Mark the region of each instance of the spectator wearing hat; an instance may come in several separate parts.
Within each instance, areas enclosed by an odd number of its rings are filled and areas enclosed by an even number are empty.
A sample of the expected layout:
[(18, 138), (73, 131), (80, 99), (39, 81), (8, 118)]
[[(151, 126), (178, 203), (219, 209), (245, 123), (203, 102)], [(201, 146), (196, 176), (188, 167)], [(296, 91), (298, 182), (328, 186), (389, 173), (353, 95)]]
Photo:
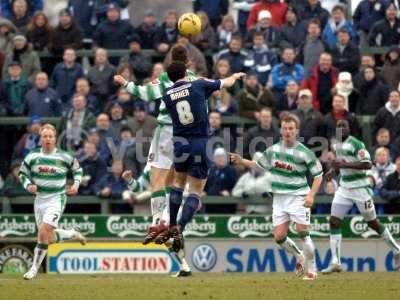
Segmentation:
[(0, 92), (1, 98), (5, 105), (6, 111), (8, 116), (22, 116), (23, 112), (24, 97), (31, 87), (31, 85), (27, 78), (22, 73), (22, 69), (21, 64), (17, 61), (11, 61), (7, 67), (7, 72), (5, 78), (1, 84), (1, 90)]
[[(107, 16), (107, 12), (111, 5), (115, 5), (120, 12), (121, 18), (122, 19), (129, 19), (129, 12), (126, 10), (130, 2), (129, 0), (96, 0), (97, 4), (95, 8), (96, 16), (97, 20), (97, 24), (99, 24), (105, 20), (106, 20)], [(124, 14), (123, 16), (121, 15)]]
[(374, 24), (368, 36), (369, 46), (387, 47), (391, 46), (395, 46), (399, 44), (400, 40), (400, 21), (397, 16), (398, 12), (395, 4), (391, 3), (392, 4), (388, 5), (385, 11), (385, 18), (375, 23)]
[(74, 21), (69, 9), (62, 9), (59, 14), (59, 24), (55, 29), (52, 38), (50, 47), (52, 52), (55, 56), (60, 57), (63, 53), (65, 49), (70, 48), (77, 50), (82, 48), (83, 44), (83, 36), (82, 31), (79, 27)]
[(129, 39), (129, 47), (130, 53), (120, 59), (120, 65), (127, 63), (131, 68), (136, 78), (141, 81), (149, 76), (152, 68), (152, 64), (151, 57), (143, 53), (141, 45), (141, 41), (139, 35), (133, 34)]
[(277, 26), (278, 28), (282, 27), (285, 22), (285, 16), (288, 5), (278, 0), (262, 0), (257, 3), (251, 8), (247, 22), (247, 28), (248, 30), (255, 26), (257, 22), (259, 14), (261, 11), (265, 10), (269, 11), (272, 17), (272, 25)]
[(105, 162), (101, 159), (98, 153), (98, 150), (95, 144), (89, 141), (85, 141), (83, 145), (83, 149), (81, 154), (77, 156), (80, 165), (83, 170), (83, 174), (81, 182), (79, 189), (79, 195), (95, 195), (95, 185), (107, 172), (107, 166)]
[(100, 102), (104, 108), (105, 103), (110, 94), (113, 94), (115, 91), (115, 87), (112, 79), (116, 72), (116, 68), (112, 65), (110, 63), (108, 59), (108, 53), (106, 49), (101, 48), (97, 48), (95, 52), (94, 66), (91, 67), (88, 72), (87, 77), (90, 83), (92, 92), (100, 101)]
[(256, 118), (258, 113), (261, 108), (267, 107), (274, 111), (276, 105), (275, 98), (272, 92), (268, 89), (267, 89), (259, 83), (257, 73), (250, 71), (244, 81), (244, 86), (240, 93), (239, 93), (237, 97), (239, 106), (239, 116), (246, 117), (252, 119)]
[(107, 9), (107, 18), (99, 24), (95, 31), (93, 35), (93, 42), (96, 47), (101, 47), (107, 49), (123, 49), (128, 48), (128, 44), (129, 38), (134, 34), (134, 28), (130, 25), (129, 21), (120, 19), (120, 7), (116, 4), (110, 4)]
[(75, 50), (71, 48), (64, 49), (63, 62), (58, 63), (55, 67), (52, 74), (51, 79), (51, 87), (56, 90), (57, 93), (61, 99), (63, 108), (63, 110), (67, 109), (70, 104), (70, 100), (74, 92), (76, 80), (84, 76), (83, 68), (80, 64), (76, 62), (76, 54)]
[(332, 66), (332, 58), (331, 54), (325, 52), (320, 55), (319, 59), (319, 63), (315, 65), (310, 76), (304, 79), (301, 85), (301, 89), (308, 89), (312, 91), (313, 97), (313, 107), (319, 111), (324, 114), (331, 110), (332, 98), (332, 90), (336, 85), (338, 77), (338, 73), (337, 69)]
[(361, 0), (358, 4), (354, 12), (353, 17), (354, 25), (359, 37), (360, 41), (360, 47), (368, 47), (368, 35), (372, 27), (375, 23), (384, 19), (385, 17), (385, 10), (389, 0)]
[(340, 28), (337, 34), (338, 40), (336, 45), (332, 48), (331, 53), (332, 53), (333, 65), (341, 72), (349, 72), (352, 76), (356, 75), (359, 69), (361, 56), (360, 52), (359, 47), (350, 40), (350, 36), (346, 28)]
[(16, 144), (15, 149), (13, 155), (13, 160), (17, 159), (22, 161), (26, 155), (32, 150), (40, 146), (40, 132), (42, 121), (40, 117), (36, 115), (32, 115), (30, 119), (29, 125), (27, 127), (27, 132), (23, 134), (23, 135)]
[(143, 21), (135, 30), (136, 34), (138, 34), (141, 40), (141, 45), (143, 49), (153, 49), (155, 44), (155, 37), (156, 33), (159, 29), (155, 15), (153, 11), (152, 10), (148, 10), (145, 14)]
[(365, 115), (375, 115), (380, 108), (384, 107), (389, 95), (389, 90), (386, 84), (385, 84), (376, 76), (375, 69), (370, 67), (364, 68), (364, 77), (362, 81), (359, 89), (360, 95), (356, 111), (358, 114)]
[(328, 21), (330, 14), (325, 8), (323, 8), (319, 0), (307, 0), (307, 2), (304, 6), (300, 11), (299, 15), (299, 19), (303, 21), (309, 21), (313, 19), (318, 19), (320, 23), (321, 28), (325, 28), (326, 25)]
[[(222, 148), (218, 148), (214, 150), (212, 164), (207, 177), (207, 181), (204, 190), (205, 194), (209, 196), (220, 196), (229, 197), (238, 179), (239, 175), (238, 170), (232, 165), (228, 163), (228, 156), (226, 150)], [(236, 205), (222, 205), (214, 205), (205, 207), (206, 213), (236, 213)]]
[(34, 87), (27, 92), (24, 99), (24, 106), (23, 110), (25, 115), (31, 116), (36, 115), (40, 117), (57, 117), (61, 116), (62, 112), (62, 108), (61, 101), (55, 90), (49, 87), (49, 82), (47, 74), (43, 72), (39, 72), (36, 76), (34, 84)]
[(25, 196), (29, 195), (29, 194), (23, 186), (19, 178), (19, 174), (20, 168), (22, 162), (19, 160), (14, 160), (11, 164), (10, 172), (7, 176), (4, 182), (4, 185), (2, 190), (2, 194), (7, 197), (14, 197)]
[(238, 26), (240, 35), (244, 38), (247, 34), (247, 22), (250, 12), (251, 8), (256, 4), (257, 0), (234, 0), (233, 3), (233, 8), (237, 10), (238, 10), (237, 21)]
[(387, 176), (386, 180), (384, 183), (380, 192), (381, 197), (390, 202), (385, 208), (385, 213), (389, 214), (393, 214), (398, 212), (400, 205), (399, 206), (400, 196), (400, 156), (396, 158), (395, 163), (396, 167), (394, 172)]
[(280, 49), (291, 47), (297, 50), (302, 43), (306, 40), (307, 34), (307, 24), (303, 21), (298, 19), (298, 12), (293, 6), (289, 6), (285, 16), (285, 23), (280, 33)]
[(250, 159), (254, 153), (258, 151), (262, 152), (275, 143), (279, 141), (279, 130), (273, 123), (272, 110), (269, 108), (262, 108), (258, 113), (257, 117), (258, 123), (256, 126), (252, 127), (245, 133), (243, 141), (243, 151), (244, 157)]
[(127, 120), (125, 116), (124, 117), (124, 112), (122, 107), (120, 103), (118, 101), (115, 101), (111, 102), (107, 110), (109, 114), (110, 118), (110, 126), (109, 131), (112, 136), (117, 139), (119, 137), (120, 131), (122, 127), (127, 125)]
[(135, 103), (133, 117), (128, 118), (127, 126), (131, 129), (133, 133), (136, 137), (139, 144), (141, 143), (139, 139), (144, 139), (142, 143), (143, 144), (142, 153), (147, 156), (150, 146), (150, 141), (153, 136), (153, 132), (157, 125), (156, 119), (152, 116), (147, 113), (146, 107), (146, 103), (142, 101), (136, 101)]
[(95, 118), (92, 112), (88, 109), (87, 104), (87, 100), (84, 95), (78, 94), (74, 94), (71, 100), (72, 106), (69, 110), (64, 112), (61, 122), (62, 130), (65, 134), (64, 136), (63, 145), (69, 149), (79, 149), (82, 145), (82, 143), (87, 131), (95, 125)]
[(266, 45), (271, 49), (278, 48), (280, 40), (280, 34), (278, 28), (272, 24), (272, 18), (271, 14), (268, 10), (264, 10), (259, 12), (257, 24), (252, 28), (248, 32), (246, 44), (246, 48), (249, 48), (253, 41), (253, 37), (255, 32), (261, 32), (263, 33)]
[(97, 97), (91, 92), (89, 82), (87, 78), (82, 77), (78, 79), (77, 79), (75, 87), (75, 93), (83, 95), (86, 98), (87, 104), (88, 109), (96, 116), (98, 116), (102, 110), (102, 108)]
[(274, 66), (271, 74), (272, 88), (275, 95), (278, 99), (282, 97), (286, 89), (287, 83), (290, 81), (294, 81), (299, 84), (301, 83), (304, 78), (304, 70), (303, 66), (295, 62), (295, 52), (293, 48), (285, 48), (282, 53), (281, 58), (281, 63)]
[(307, 77), (311, 75), (313, 67), (317, 64), (321, 54), (329, 50), (328, 44), (324, 42), (321, 38), (321, 31), (320, 24), (318, 20), (311, 20), (308, 24), (308, 34), (306, 38), (299, 47), (298, 51), (297, 60), (304, 65), (305, 75)]
[(15, 34), (17, 31), (17, 29), (13, 23), (7, 19), (3, 18), (0, 17), (0, 51), (3, 55), (7, 55), (12, 53), (14, 47), (13, 42), (13, 38)]
[(250, 71), (255, 72), (261, 85), (265, 86), (269, 78), (272, 68), (279, 62), (274, 52), (271, 51), (265, 43), (264, 36), (261, 32), (257, 32), (253, 34), (253, 38), (252, 47), (249, 51), (244, 63), (247, 73)]
[(12, 53), (8, 54), (5, 61), (3, 68), (3, 77), (4, 79), (9, 65), (12, 61), (19, 62), (22, 68), (22, 74), (31, 81), (33, 81), (36, 74), (41, 70), (41, 66), (39, 58), (37, 53), (33, 50), (31, 45), (27, 43), (27, 40), (25, 36), (21, 34), (16, 34), (13, 39), (13, 49)]
[(359, 94), (358, 90), (355, 89), (352, 80), (352, 75), (348, 72), (341, 72), (338, 77), (338, 81), (333, 91), (334, 94), (338, 94), (342, 95), (345, 99), (345, 109), (351, 112), (356, 112), (357, 107), (359, 99)]
[(322, 129), (323, 123), (323, 116), (320, 112), (313, 108), (312, 101), (313, 103), (313, 97), (311, 91), (307, 89), (299, 90), (299, 96), (297, 105), (297, 109), (292, 112), (299, 118), (300, 122), (300, 129), (299, 136), (303, 139), (305, 144), (309, 146), (313, 146), (312, 138), (318, 137)]
[(228, 49), (221, 50), (217, 55), (216, 57), (216, 61), (223, 59), (225, 59), (229, 61), (230, 69), (232, 73), (241, 72), (245, 70), (244, 63), (245, 60), (247, 56), (247, 52), (243, 50), (242, 49), (242, 38), (239, 36), (233, 36), (230, 41)]
[(336, 5), (332, 10), (332, 16), (326, 25), (323, 31), (322, 35), (322, 39), (332, 48), (337, 44), (338, 40), (338, 34), (339, 30), (343, 28), (348, 32), (350, 39), (353, 43), (357, 43), (357, 35), (355, 31), (354, 27), (351, 21), (347, 20), (345, 16), (345, 8), (341, 5)]
[(167, 53), (170, 50), (171, 46), (177, 42), (178, 34), (177, 24), (178, 20), (178, 16), (177, 11), (173, 10), (168, 10), (165, 15), (163, 24), (158, 28), (155, 34), (154, 41), (154, 46), (157, 51), (163, 54)]
[(193, 9), (195, 13), (202, 11), (206, 13), (210, 22), (212, 29), (213, 27), (214, 32), (220, 24), (223, 16), (227, 14), (229, 9), (229, 1), (227, 0), (197, 0), (193, 1)]
[(400, 50), (397, 45), (396, 47), (391, 47), (387, 53), (386, 54), (384, 64), (381, 70), (380, 74), (383, 79), (387, 84), (390, 90), (394, 90), (398, 88), (400, 80)]

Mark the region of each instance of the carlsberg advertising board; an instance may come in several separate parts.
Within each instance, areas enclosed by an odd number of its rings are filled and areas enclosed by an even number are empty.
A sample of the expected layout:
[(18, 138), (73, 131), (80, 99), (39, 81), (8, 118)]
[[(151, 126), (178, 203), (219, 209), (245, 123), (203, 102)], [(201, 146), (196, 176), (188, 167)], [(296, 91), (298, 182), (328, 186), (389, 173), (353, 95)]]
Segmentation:
[[(259, 239), (272, 238), (273, 225), (271, 216), (246, 216), (236, 215), (232, 216), (216, 215), (198, 215), (186, 226), (185, 236), (188, 238), (211, 238), (222, 239), (227, 238), (250, 239)], [(76, 227), (80, 229), (83, 234), (90, 238), (134, 239), (143, 237), (151, 223), (151, 217), (145, 216), (117, 215), (65, 215), (61, 220), (59, 224), (60, 228), (71, 228)], [(35, 238), (37, 234), (35, 220), (33, 215), (0, 215), (0, 238), (4, 239), (11, 238)], [(342, 233), (344, 238), (374, 238), (378, 237), (376, 233), (368, 228), (360, 215), (346, 217), (343, 221)], [(325, 238), (329, 237), (329, 216), (315, 216), (311, 218), (311, 233), (312, 237)], [(395, 238), (400, 238), (400, 216), (384, 216), (379, 218), (381, 222), (387, 226)], [(293, 226), (290, 229), (290, 235), (295, 238), (296, 234)]]

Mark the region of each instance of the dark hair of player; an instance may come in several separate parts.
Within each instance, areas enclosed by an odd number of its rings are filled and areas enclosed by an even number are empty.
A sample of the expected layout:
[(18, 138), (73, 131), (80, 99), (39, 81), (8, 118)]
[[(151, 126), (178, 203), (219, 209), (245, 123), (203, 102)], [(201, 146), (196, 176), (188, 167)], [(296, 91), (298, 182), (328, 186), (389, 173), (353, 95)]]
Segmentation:
[(186, 71), (186, 64), (181, 61), (172, 61), (172, 62), (167, 68), (167, 73), (169, 78), (172, 82), (176, 82), (176, 81), (185, 77)]
[(288, 123), (292, 122), (296, 124), (295, 125), (297, 129), (300, 127), (300, 123), (298, 117), (290, 113), (286, 114), (284, 114), (284, 115), (281, 119), (281, 124), (284, 123)]
[(171, 60), (174, 61), (179, 61), (184, 63), (187, 64), (188, 62), (187, 50), (186, 49), (184, 46), (177, 44), (173, 46), (171, 50)]

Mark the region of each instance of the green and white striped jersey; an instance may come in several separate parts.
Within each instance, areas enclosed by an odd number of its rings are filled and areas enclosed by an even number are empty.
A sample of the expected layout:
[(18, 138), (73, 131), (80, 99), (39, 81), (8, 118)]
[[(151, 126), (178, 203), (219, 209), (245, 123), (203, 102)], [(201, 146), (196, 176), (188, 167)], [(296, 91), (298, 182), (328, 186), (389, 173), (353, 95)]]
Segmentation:
[[(370, 155), (365, 146), (363, 142), (352, 136), (350, 136), (342, 143), (337, 142), (336, 147), (336, 155), (337, 159), (341, 160), (345, 160), (347, 162), (368, 162), (372, 163)], [(367, 175), (367, 170), (345, 169), (340, 169), (340, 178), (339, 185), (343, 187), (351, 189), (356, 188), (360, 188), (369, 186)]]
[(128, 187), (135, 193), (142, 192), (146, 190), (149, 187), (150, 183), (150, 166), (148, 165), (147, 164), (142, 173), (136, 181), (136, 179), (132, 179), (128, 184)]
[[(154, 101), (158, 99), (162, 98), (164, 91), (169, 87), (173, 85), (173, 82), (169, 78), (167, 73), (163, 72), (158, 78), (157, 81), (144, 85), (137, 85), (133, 82), (127, 83), (125, 87), (127, 91), (140, 99), (144, 101)], [(160, 124), (167, 125), (172, 125), (172, 120), (166, 108), (165, 104), (162, 100), (159, 109), (159, 114), (157, 120)], [(190, 81), (198, 80), (198, 76), (193, 72), (187, 69), (187, 76)]]
[(283, 142), (278, 142), (264, 151), (262, 157), (256, 161), (257, 165), (271, 173), (270, 177), (272, 193), (283, 194), (302, 195), (306, 195), (310, 190), (307, 180), (306, 174), (309, 172), (313, 177), (317, 177), (323, 175), (322, 167), (319, 161), (313, 152), (300, 142), (299, 141), (295, 147), (286, 147)]
[(81, 167), (79, 165), (78, 160), (69, 153), (65, 151), (55, 148), (52, 153), (48, 154), (43, 153), (42, 148), (37, 148), (29, 152), (29, 153), (25, 158), (20, 169), (19, 177), (24, 188), (26, 189), (29, 184), (36, 184), (38, 192), (37, 196), (42, 199), (47, 199), (56, 195), (65, 194), (65, 190), (67, 178), (67, 174), (71, 172), (73, 176), (74, 182), (80, 183), (83, 172)]

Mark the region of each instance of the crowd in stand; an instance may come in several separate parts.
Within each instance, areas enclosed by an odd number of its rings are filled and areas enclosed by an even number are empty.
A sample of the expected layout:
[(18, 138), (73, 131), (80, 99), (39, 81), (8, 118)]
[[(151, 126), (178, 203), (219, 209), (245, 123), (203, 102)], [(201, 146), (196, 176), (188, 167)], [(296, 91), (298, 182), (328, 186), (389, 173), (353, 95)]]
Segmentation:
[[(120, 177), (123, 168), (130, 168), (138, 178), (143, 171), (158, 112), (159, 101), (146, 102), (129, 94), (126, 89), (113, 84), (113, 75), (118, 74), (140, 85), (154, 82), (171, 60), (169, 51), (176, 42), (186, 47), (190, 61), (190, 69), (199, 75), (212, 78), (224, 78), (235, 72), (247, 72), (246, 78), (234, 87), (215, 92), (209, 100), (210, 136), (221, 141), (215, 145), (213, 163), (205, 190), (206, 195), (244, 197), (269, 195), (266, 186), (257, 183), (267, 175), (255, 171), (237, 170), (227, 162), (227, 151), (241, 150), (247, 158), (259, 155), (269, 145), (279, 140), (279, 118), (290, 111), (298, 116), (301, 125), (299, 134), (307, 145), (313, 147), (312, 137), (324, 137), (328, 142), (327, 146), (318, 150), (319, 159), (325, 163), (334, 158), (336, 122), (341, 119), (349, 120), (352, 135), (361, 138), (362, 129), (356, 116), (373, 116), (371, 153), (375, 162), (369, 176), (374, 192), (392, 203), (400, 202), (400, 14), (397, 1), (381, 0), (361, 0), (351, 17), (345, 1), (295, 0), (290, 1), (268, 0), (195, 0), (193, 8), (202, 20), (202, 33), (189, 39), (180, 35), (177, 29), (178, 14), (171, 6), (160, 23), (152, 11), (147, 11), (141, 24), (136, 28), (127, 20), (121, 20), (121, 10), (129, 6), (129, 1), (100, 1), (70, 0), (66, 8), (60, 11), (58, 25), (53, 29), (43, 11), (43, 0), (2, 0), (0, 24), (0, 116), (29, 117), (30, 122), (26, 129), (17, 125), (0, 126), (1, 144), (0, 148), (1, 162), (0, 190), (3, 195), (13, 197), (26, 194), (18, 181), (17, 175), (20, 162), (29, 151), (39, 145), (38, 133), (44, 117), (61, 117), (59, 146), (76, 152), (84, 171), (84, 181), (79, 191), (81, 195), (96, 195), (103, 198), (120, 198), (128, 186)], [(238, 133), (236, 125), (223, 126), (222, 118), (226, 116), (240, 116), (256, 121), (256, 125)], [(94, 58), (89, 66), (84, 66), (76, 51), (85, 48), (93, 48)], [(119, 59), (109, 56), (109, 49), (129, 49), (129, 54)], [(388, 47), (385, 55), (367, 54), (364, 47)], [(338, 184), (334, 181), (325, 183), (321, 193), (332, 194)], [(48, 52), (52, 59), (40, 59), (38, 53), (43, 51)], [(156, 51), (160, 56), (148, 56), (147, 48)], [(232, 207), (224, 206), (217, 212), (231, 212)], [(258, 207), (248, 207), (249, 212), (260, 212)], [(235, 12), (235, 16), (228, 14), (229, 8)], [(386, 213), (396, 206), (387, 206)]]

